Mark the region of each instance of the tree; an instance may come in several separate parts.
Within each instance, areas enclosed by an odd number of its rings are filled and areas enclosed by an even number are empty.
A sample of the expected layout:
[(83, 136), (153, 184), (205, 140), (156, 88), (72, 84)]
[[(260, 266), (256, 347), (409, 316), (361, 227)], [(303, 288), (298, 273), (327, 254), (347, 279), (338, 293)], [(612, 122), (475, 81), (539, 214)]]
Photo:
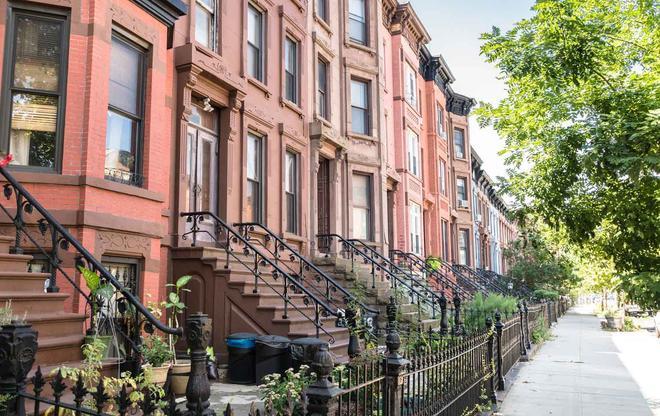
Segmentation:
[(534, 213), (555, 229), (563, 228), (571, 244), (593, 247), (603, 261), (611, 261), (628, 296), (642, 306), (660, 309), (660, 97), (660, 10), (654, 0), (537, 0), (532, 17), (521, 21), (505, 34), (497, 28), (483, 35), (482, 55), (499, 69), (507, 87), (508, 95), (497, 105), (484, 104), (477, 111), (481, 125), (492, 125), (506, 143), (504, 153), (510, 176), (503, 185), (522, 208)]

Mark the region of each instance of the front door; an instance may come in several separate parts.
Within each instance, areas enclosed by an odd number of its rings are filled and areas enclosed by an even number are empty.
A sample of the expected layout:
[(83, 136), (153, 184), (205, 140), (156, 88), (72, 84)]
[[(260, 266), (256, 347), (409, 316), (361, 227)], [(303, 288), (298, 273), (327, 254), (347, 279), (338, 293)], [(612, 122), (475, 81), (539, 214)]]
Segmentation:
[[(217, 208), (218, 168), (217, 164), (218, 156), (218, 142), (217, 135), (198, 127), (189, 124), (187, 138), (187, 167), (186, 171), (188, 182), (188, 211), (197, 212), (209, 212), (217, 215)], [(209, 241), (214, 234), (214, 224), (208, 218), (200, 224), (200, 231), (205, 231), (198, 234), (198, 240)]]
[[(317, 177), (317, 201), (318, 205), (317, 210), (317, 234), (330, 234), (330, 160), (323, 158), (319, 158), (319, 169)], [(329, 248), (327, 239), (319, 239), (319, 251), (323, 253), (327, 253)]]

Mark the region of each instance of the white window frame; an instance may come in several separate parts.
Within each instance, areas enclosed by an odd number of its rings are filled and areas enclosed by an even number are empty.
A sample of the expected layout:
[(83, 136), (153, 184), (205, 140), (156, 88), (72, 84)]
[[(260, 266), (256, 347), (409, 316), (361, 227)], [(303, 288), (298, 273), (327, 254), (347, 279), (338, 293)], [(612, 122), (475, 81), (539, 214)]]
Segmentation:
[(421, 177), (421, 169), (420, 146), (419, 137), (413, 130), (408, 130), (408, 168), (411, 173), (417, 177)]
[(414, 202), (410, 202), (409, 208), (410, 212), (410, 246), (411, 252), (417, 255), (423, 255), (423, 234), (422, 213), (421, 206)]
[[(261, 9), (252, 3), (248, 3), (248, 8), (247, 12), (248, 16), (247, 21), (247, 29), (248, 33), (246, 42), (247, 42), (248, 55), (251, 47), (258, 51), (258, 57), (259, 59), (257, 71), (259, 72), (255, 74), (251, 73), (252, 68), (248, 65), (247, 72), (249, 76), (265, 84), (266, 76), (266, 46), (267, 42), (266, 25), (266, 13)], [(249, 23), (250, 21), (249, 17), (250, 13), (254, 13), (259, 16), (258, 22), (259, 20), (260, 40), (260, 45), (253, 45), (250, 41), (250, 27)]]
[(409, 63), (406, 64), (405, 87), (405, 98), (408, 103), (413, 107), (417, 109), (417, 85), (416, 72)]
[[(210, 45), (205, 45), (201, 43), (203, 46), (215, 51), (217, 50), (217, 16), (216, 12), (217, 4), (217, 0), (209, 0), (213, 3), (213, 7), (206, 4), (201, 0), (195, 0), (195, 8), (200, 7), (206, 11), (211, 17), (209, 29), (210, 29), (209, 37), (209, 41)], [(195, 39), (197, 42), (197, 33), (195, 29)], [(197, 29), (197, 22), (194, 23)], [(197, 15), (195, 12), (195, 18)]]

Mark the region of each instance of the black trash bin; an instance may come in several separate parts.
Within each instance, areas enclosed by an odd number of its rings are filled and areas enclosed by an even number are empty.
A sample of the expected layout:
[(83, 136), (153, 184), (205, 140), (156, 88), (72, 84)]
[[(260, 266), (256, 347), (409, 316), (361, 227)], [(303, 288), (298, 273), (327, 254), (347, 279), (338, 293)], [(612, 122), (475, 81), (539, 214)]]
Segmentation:
[(293, 368), (297, 371), (301, 365), (311, 366), (315, 355), (322, 344), (328, 346), (328, 342), (315, 337), (305, 337), (292, 340), (290, 345)]
[(255, 384), (255, 341), (258, 334), (250, 333), (235, 333), (230, 335), (226, 338), (226, 342), (228, 349), (228, 378), (231, 383), (242, 384)]
[(256, 379), (257, 383), (262, 383), (262, 378), (266, 375), (276, 373), (283, 374), (289, 368), (291, 368), (290, 343), (290, 339), (286, 337), (274, 335), (264, 335), (256, 338)]

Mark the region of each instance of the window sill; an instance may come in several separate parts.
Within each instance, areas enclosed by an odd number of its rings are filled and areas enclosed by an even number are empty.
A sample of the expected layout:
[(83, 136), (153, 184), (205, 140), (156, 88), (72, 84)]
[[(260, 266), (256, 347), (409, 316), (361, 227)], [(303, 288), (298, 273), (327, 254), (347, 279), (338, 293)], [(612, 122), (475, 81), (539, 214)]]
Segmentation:
[(329, 121), (325, 118), (315, 113), (314, 116), (315, 121), (317, 121), (324, 125), (325, 127), (332, 128), (331, 122)]
[(212, 58), (216, 59), (220, 58), (220, 54), (216, 51), (195, 41), (194, 40), (194, 45), (197, 50), (201, 53)]
[(333, 34), (332, 30), (328, 22), (327, 22), (319, 16), (318, 16), (316, 12), (314, 12), (314, 16), (313, 16), (316, 23), (317, 23), (327, 32), (329, 36), (332, 36)]
[(376, 49), (359, 43), (352, 40), (348, 39), (345, 43), (346, 46), (360, 50), (368, 53), (373, 56), (377, 55), (376, 54)]
[(291, 241), (299, 243), (303, 243), (305, 242), (305, 238), (297, 234), (288, 232), (284, 232), (283, 236), (286, 241)]
[(358, 133), (352, 133), (352, 132), (347, 134), (348, 138), (353, 139), (366, 141), (371, 142), (376, 142), (378, 141), (376, 137), (371, 136)]
[(268, 86), (263, 83), (255, 78), (254, 78), (250, 76), (247, 77), (248, 83), (249, 83), (262, 91), (266, 97), (267, 98), (271, 98), (272, 94), (269, 89)]
[(303, 110), (302, 109), (299, 105), (299, 104), (293, 102), (281, 96), (280, 100), (280, 104), (284, 107), (288, 108), (298, 114), (301, 119), (304, 118)]

